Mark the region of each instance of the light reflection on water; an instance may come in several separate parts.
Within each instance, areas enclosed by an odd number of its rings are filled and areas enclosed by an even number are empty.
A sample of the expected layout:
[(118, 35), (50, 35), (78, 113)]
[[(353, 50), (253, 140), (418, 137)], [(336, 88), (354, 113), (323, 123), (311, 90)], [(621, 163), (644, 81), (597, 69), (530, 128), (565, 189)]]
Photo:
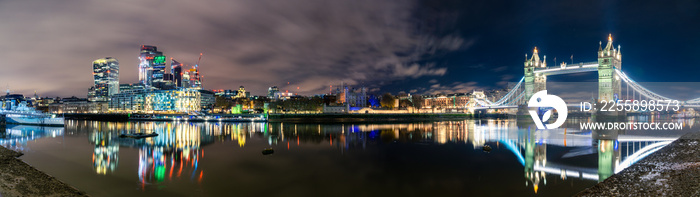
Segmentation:
[[(212, 166), (217, 163), (232, 164), (239, 162), (249, 162), (262, 167), (270, 162), (289, 163), (294, 159), (283, 159), (285, 154), (293, 155), (297, 154), (308, 155), (318, 159), (327, 158), (343, 161), (348, 158), (319, 153), (316, 149), (333, 150), (328, 154), (343, 155), (365, 155), (383, 153), (389, 158), (394, 154), (430, 158), (441, 161), (447, 157), (462, 157), (465, 166), (474, 165), (473, 169), (452, 169), (474, 171), (479, 178), (495, 174), (497, 179), (524, 180), (524, 184), (506, 186), (520, 189), (499, 195), (571, 195), (606, 178), (665, 146), (686, 131), (665, 132), (633, 131), (580, 131), (571, 127), (545, 131), (536, 131), (533, 125), (512, 120), (466, 120), (460, 121), (427, 122), (394, 124), (304, 124), (282, 123), (212, 123), (134, 122), (126, 123), (83, 121), (67, 121), (66, 128), (26, 126), (8, 126), (0, 141), (3, 146), (26, 152), (25, 162), (49, 162), (62, 159), (60, 151), (41, 138), (59, 138), (77, 147), (92, 147), (92, 168), (68, 167), (77, 172), (92, 171), (94, 175), (55, 175), (53, 171), (67, 169), (42, 169), (41, 164), (36, 167), (89, 193), (118, 185), (87, 185), (72, 179), (90, 179), (94, 176), (111, 177), (136, 177), (138, 187), (134, 194), (157, 193), (162, 191), (185, 192), (190, 195), (208, 194), (212, 195), (227, 193), (226, 188), (206, 186), (219, 184), (205, 181), (209, 178), (214, 181), (228, 180), (228, 168)], [(524, 174), (505, 174), (495, 171), (478, 171), (485, 165), (495, 165), (510, 169), (519, 167)], [(628, 121), (683, 121), (688, 130), (693, 127), (695, 120), (670, 120), (657, 117), (633, 117)], [(157, 137), (137, 140), (119, 137), (120, 133), (157, 132)], [(479, 158), (505, 158), (506, 163), (468, 163)], [(493, 187), (477, 181), (476, 183), (459, 185), (464, 190)], [(33, 152), (57, 154), (57, 158), (47, 158), (31, 157)], [(447, 154), (429, 152), (434, 150), (441, 151), (450, 146), (463, 147)], [(259, 152), (265, 147), (275, 147), (276, 154), (264, 156)], [(293, 163), (280, 170), (294, 170), (304, 163)], [(218, 157), (207, 156), (205, 152), (232, 157), (235, 161)], [(126, 157), (119, 152), (136, 150), (136, 156)], [(490, 153), (485, 153), (481, 150), (484, 145), (490, 145), (495, 149)], [(221, 148), (207, 148), (220, 144), (232, 144), (236, 146)], [(444, 164), (437, 162), (429, 163), (427, 167), (440, 168)], [(70, 139), (85, 139), (86, 135), (89, 143), (74, 143)], [(581, 121), (591, 121), (571, 119), (567, 125), (576, 125)], [(415, 149), (426, 150), (428, 154), (413, 154)], [(294, 176), (289, 179), (305, 182), (304, 178)], [(256, 154), (236, 155), (238, 150)], [(437, 174), (423, 175), (427, 179), (434, 179)], [(130, 165), (136, 165), (134, 171), (119, 170), (120, 168), (133, 169)], [(577, 184), (572, 191), (567, 184)], [(395, 150), (400, 150), (390, 154), (383, 150)], [(473, 179), (473, 177), (456, 177), (456, 179)], [(313, 190), (315, 186), (309, 185), (305, 190)], [(31, 141), (36, 141), (39, 145), (32, 146)], [(374, 182), (370, 178), (359, 181)], [(108, 193), (96, 193), (100, 195), (115, 195)], [(389, 172), (382, 176), (395, 176)], [(335, 166), (321, 166), (321, 168), (332, 168)], [(121, 187), (131, 188), (126, 184)], [(472, 152), (467, 154), (460, 151)]]

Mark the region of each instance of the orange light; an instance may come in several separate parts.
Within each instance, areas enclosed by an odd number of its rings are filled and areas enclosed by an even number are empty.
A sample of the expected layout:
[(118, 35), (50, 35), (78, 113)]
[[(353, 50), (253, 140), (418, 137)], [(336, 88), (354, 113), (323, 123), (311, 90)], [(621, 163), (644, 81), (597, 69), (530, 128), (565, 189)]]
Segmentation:
[(199, 182), (201, 182), (203, 175), (203, 171), (200, 171)]

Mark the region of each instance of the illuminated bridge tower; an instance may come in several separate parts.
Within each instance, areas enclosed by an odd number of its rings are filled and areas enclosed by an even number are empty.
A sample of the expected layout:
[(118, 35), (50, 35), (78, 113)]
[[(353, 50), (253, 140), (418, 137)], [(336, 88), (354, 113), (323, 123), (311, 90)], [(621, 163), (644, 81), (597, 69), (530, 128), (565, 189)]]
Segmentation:
[(621, 70), (621, 55), (619, 45), (616, 50), (612, 43), (612, 38), (610, 34), (605, 49), (602, 48), (602, 41), (600, 44), (598, 54), (598, 60), (599, 92), (598, 96), (599, 101), (602, 100), (618, 100), (621, 92), (621, 81), (619, 76), (614, 72), (614, 68), (615, 69)]
[(530, 59), (527, 59), (527, 53), (526, 55), (526, 59), (524, 63), (524, 71), (525, 93), (525, 100), (529, 99), (533, 94), (539, 91), (546, 89), (546, 75), (539, 73), (534, 73), (536, 68), (546, 68), (546, 55), (541, 62), (536, 47), (532, 56)]

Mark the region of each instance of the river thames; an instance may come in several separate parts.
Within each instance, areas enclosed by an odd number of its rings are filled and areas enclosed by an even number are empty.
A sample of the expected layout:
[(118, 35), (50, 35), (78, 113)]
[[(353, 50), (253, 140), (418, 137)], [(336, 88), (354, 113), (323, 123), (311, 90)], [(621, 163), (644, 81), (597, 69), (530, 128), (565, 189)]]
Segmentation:
[[(190, 196), (424, 196), (570, 196), (599, 182), (668, 144), (683, 134), (697, 129), (693, 127), (695, 120), (666, 119), (662, 117), (639, 116), (628, 118), (628, 122), (683, 122), (683, 129), (671, 131), (604, 131), (578, 130), (578, 123), (591, 121), (587, 119), (569, 119), (563, 128), (545, 131), (536, 130), (534, 124), (518, 122), (514, 119), (494, 119), (372, 124), (314, 124), (294, 123), (144, 122), (106, 122), (67, 120), (65, 127), (43, 127), (19, 125), (8, 125), (0, 141), (2, 146), (25, 153), (20, 159), (42, 171), (93, 196), (148, 196), (155, 195)], [(157, 137), (142, 139), (119, 138), (120, 133), (157, 132)], [(263, 155), (262, 149), (273, 148), (275, 154)], [(483, 151), (484, 144), (492, 147), (492, 151)]]

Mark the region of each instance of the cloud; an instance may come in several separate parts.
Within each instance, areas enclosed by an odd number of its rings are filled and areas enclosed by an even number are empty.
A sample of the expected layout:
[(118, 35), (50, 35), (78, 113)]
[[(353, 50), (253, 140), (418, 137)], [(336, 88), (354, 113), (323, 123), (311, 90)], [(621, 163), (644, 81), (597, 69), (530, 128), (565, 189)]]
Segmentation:
[(508, 67), (506, 66), (502, 66), (494, 68), (493, 67), (492, 71), (497, 72), (501, 72), (507, 70)]
[(57, 1), (26, 0), (22, 1), (0, 1), (0, 44), (0, 58), (5, 66), (0, 74), (0, 83), (7, 83), (26, 94), (36, 90), (44, 95), (83, 96), (92, 84), (91, 61), (108, 56), (119, 59), (121, 84), (137, 82), (138, 48), (141, 44), (155, 45), (168, 56), (191, 65), (195, 63), (200, 52), (204, 53), (200, 66), (205, 89), (233, 89), (242, 84), (254, 94), (264, 94), (267, 87), (275, 85), (303, 94), (324, 93), (329, 85), (343, 82), (350, 85), (445, 75), (448, 69), (422, 60), (428, 56), (445, 51), (463, 50), (473, 45), (476, 40), (463, 38), (456, 34), (436, 34), (412, 14), (418, 7), (417, 2), (396, 0), (381, 1), (361, 0), (322, 1), (318, 0), (254, 1), (236, 0), (170, 1), (166, 3), (152, 0), (90, 1), (75, 0)]
[(407, 77), (416, 78), (424, 76), (442, 76), (446, 73), (447, 69), (445, 68), (433, 68), (434, 66), (432, 64), (424, 66), (419, 65), (414, 63), (409, 66), (401, 64), (395, 64), (394, 77), (402, 78)]
[(513, 75), (502, 75), (501, 78), (502, 81), (508, 81), (513, 79), (516, 77)]
[(438, 83), (438, 80), (436, 79), (432, 79), (427, 82), (433, 84)]

